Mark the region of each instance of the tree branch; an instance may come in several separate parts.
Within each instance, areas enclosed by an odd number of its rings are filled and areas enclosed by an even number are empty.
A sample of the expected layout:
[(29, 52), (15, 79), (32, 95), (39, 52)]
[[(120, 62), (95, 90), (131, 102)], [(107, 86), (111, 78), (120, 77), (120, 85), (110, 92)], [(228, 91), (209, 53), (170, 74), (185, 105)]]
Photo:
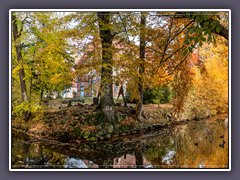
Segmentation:
[(130, 41), (127, 31), (126, 27), (123, 20), (122, 19), (121, 15), (120, 14), (119, 12), (118, 14), (121, 20), (122, 24), (124, 28), (124, 30), (126, 34), (128, 42), (129, 44)]
[(171, 38), (170, 42), (177, 36), (181, 33), (190, 25), (195, 21), (193, 20), (191, 20), (187, 25), (178, 32)]
[[(228, 40), (228, 29), (227, 29), (223, 26), (221, 25), (219, 21), (216, 20), (211, 17), (209, 17), (211, 18), (206, 20), (202, 19), (204, 20), (200, 23), (199, 23), (202, 27), (205, 22), (209, 22), (209, 24), (212, 22), (216, 23), (218, 26), (220, 30), (218, 33), (214, 28), (213, 33), (214, 33), (219, 35), (223, 37), (227, 40)], [(195, 16), (194, 12), (189, 12), (189, 14), (187, 14), (183, 12), (176, 12), (176, 15), (181, 15), (183, 19), (184, 18), (186, 18), (193, 19), (196, 23), (195, 18), (196, 20), (196, 14)]]
[(180, 64), (177, 64), (173, 70), (165, 76), (162, 78), (165, 78), (169, 76), (176, 70), (177, 70), (178, 67), (186, 60), (190, 53), (189, 51), (187, 54), (181, 62), (178, 63)]
[(171, 18), (171, 23), (169, 29), (168, 37), (165, 44), (164, 49), (161, 60), (160, 59), (160, 64), (161, 64), (163, 60), (166, 53), (167, 48), (170, 43), (169, 39), (170, 41), (172, 26), (173, 22), (173, 18)]

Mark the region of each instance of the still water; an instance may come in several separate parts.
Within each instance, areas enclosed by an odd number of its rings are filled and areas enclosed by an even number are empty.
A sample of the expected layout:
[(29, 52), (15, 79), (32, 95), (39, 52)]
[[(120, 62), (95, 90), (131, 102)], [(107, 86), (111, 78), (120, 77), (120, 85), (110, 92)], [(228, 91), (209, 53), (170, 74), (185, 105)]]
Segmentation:
[(183, 125), (179, 125), (170, 129), (167, 128), (147, 134), (143, 134), (125, 137), (118, 141), (113, 142), (109, 141), (89, 143), (85, 143), (77, 146), (68, 146), (62, 147), (55, 145), (48, 145), (37, 142), (32, 142), (26, 139), (21, 139), (13, 134), (12, 141), (12, 168), (66, 168), (228, 168), (228, 128), (223, 120), (202, 120), (200, 121), (196, 121)]

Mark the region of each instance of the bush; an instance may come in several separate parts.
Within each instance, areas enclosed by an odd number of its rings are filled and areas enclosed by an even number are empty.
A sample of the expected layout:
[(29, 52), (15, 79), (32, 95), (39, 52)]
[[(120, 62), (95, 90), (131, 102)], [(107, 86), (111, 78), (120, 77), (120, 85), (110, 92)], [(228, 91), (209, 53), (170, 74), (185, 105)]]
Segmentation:
[(143, 103), (146, 104), (158, 104), (169, 103), (172, 97), (173, 92), (172, 91), (169, 86), (168, 86), (164, 85), (166, 86), (157, 87), (145, 90), (144, 92), (143, 99)]
[[(143, 99), (143, 103), (146, 104), (160, 104), (169, 103), (173, 96), (173, 92), (171, 88), (169, 86), (165, 85), (164, 86), (151, 88), (147, 89), (144, 90)], [(131, 93), (127, 91), (125, 96), (127, 103), (136, 103), (136, 99), (131, 99)]]
[(24, 117), (26, 114), (27, 113), (32, 116), (30, 117), (32, 118), (36, 116), (36, 115), (40, 115), (39, 114), (42, 110), (41, 106), (35, 103), (25, 102), (19, 104), (15, 106), (14, 105), (12, 112), (13, 118), (17, 117), (21, 118), (25, 118)]

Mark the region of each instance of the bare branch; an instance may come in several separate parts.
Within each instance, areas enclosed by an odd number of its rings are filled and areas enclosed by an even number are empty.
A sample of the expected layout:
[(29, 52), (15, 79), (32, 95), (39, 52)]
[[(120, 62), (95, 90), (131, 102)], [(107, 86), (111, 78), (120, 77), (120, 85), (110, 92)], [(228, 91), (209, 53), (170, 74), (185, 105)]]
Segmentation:
[(165, 44), (164, 49), (161, 60), (160, 61), (160, 66), (161, 64), (164, 59), (165, 53), (166, 55), (166, 49), (167, 51), (168, 46), (170, 43), (169, 39), (170, 41), (172, 26), (173, 22), (173, 18), (171, 18), (171, 23), (169, 29), (168, 37)]
[(118, 13), (119, 16), (121, 20), (122, 24), (124, 28), (124, 30), (126, 34), (128, 42), (129, 44), (130, 41), (126, 27), (124, 22), (122, 18), (120, 13)]
[(152, 72), (152, 76), (153, 75), (156, 73), (157, 69), (161, 67), (163, 64), (165, 62), (170, 58), (173, 56), (178, 52), (187, 48), (187, 45), (185, 44), (183, 45), (179, 48), (176, 50), (170, 55), (165, 59), (164, 59), (162, 63), (157, 66)]
[(191, 20), (187, 25), (174, 35), (170, 40), (170, 42), (177, 36), (181, 33), (190, 25), (195, 21), (193, 20)]

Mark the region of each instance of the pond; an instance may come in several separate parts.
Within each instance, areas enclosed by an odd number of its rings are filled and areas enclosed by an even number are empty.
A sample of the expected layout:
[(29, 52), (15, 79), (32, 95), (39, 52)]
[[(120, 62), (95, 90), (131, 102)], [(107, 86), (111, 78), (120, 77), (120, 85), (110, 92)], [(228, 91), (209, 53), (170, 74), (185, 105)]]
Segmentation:
[(86, 143), (76, 146), (70, 146), (48, 145), (41, 142), (33, 142), (27, 139), (20, 139), (19, 136), (13, 134), (12, 139), (12, 169), (19, 168), (33, 168), (37, 169), (44, 168), (44, 169), (51, 168), (228, 168), (228, 155), (229, 151), (228, 146), (228, 128), (223, 120), (211, 120), (193, 121), (183, 125), (178, 125), (172, 128), (167, 128), (147, 134), (140, 134), (132, 136), (126, 136), (119, 140), (114, 142), (110, 141), (106, 141)]

